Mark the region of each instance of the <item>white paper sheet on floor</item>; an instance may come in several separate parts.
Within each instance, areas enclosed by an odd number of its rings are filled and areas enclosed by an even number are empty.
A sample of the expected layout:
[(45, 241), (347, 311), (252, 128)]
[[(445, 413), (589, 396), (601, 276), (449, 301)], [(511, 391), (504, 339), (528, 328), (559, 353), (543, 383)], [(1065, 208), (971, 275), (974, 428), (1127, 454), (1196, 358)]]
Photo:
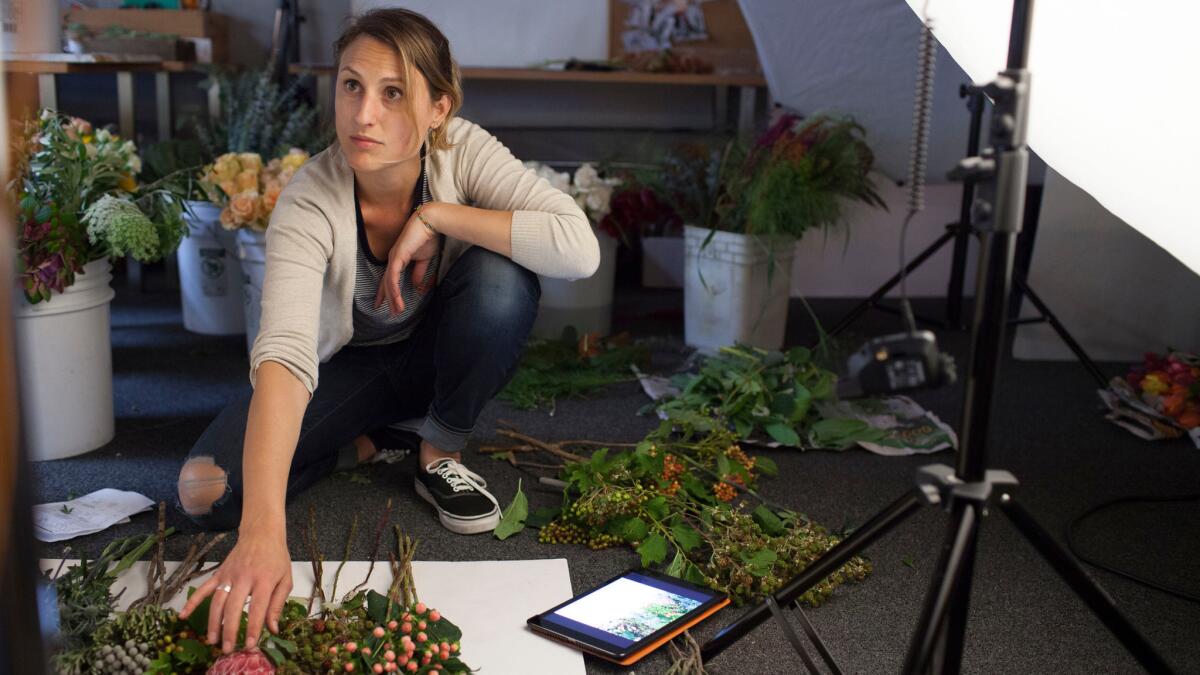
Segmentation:
[(129, 522), (129, 516), (148, 510), (153, 506), (154, 502), (141, 493), (105, 488), (68, 501), (34, 505), (33, 509), (34, 531), (36, 538), (44, 542), (55, 542), (99, 532), (115, 524)]

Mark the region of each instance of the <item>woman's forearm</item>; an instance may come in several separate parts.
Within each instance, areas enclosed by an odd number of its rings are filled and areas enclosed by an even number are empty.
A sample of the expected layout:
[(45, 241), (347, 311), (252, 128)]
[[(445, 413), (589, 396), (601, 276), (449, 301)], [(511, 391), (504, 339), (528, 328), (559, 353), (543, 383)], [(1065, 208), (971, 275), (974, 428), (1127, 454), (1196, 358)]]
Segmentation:
[(255, 388), (250, 405), (244, 442), (243, 467), (244, 474), (242, 519), (239, 530), (243, 533), (250, 531), (281, 533), (285, 531), (285, 514), (286, 492), (291, 463), (297, 443), (302, 420), (309, 398), (304, 385), (283, 365), (273, 361), (265, 361), (258, 369)]
[(452, 238), (485, 248), (511, 258), (511, 242), (512, 212), (484, 209), (443, 202), (433, 202), (422, 208), (421, 212), (435, 229)]

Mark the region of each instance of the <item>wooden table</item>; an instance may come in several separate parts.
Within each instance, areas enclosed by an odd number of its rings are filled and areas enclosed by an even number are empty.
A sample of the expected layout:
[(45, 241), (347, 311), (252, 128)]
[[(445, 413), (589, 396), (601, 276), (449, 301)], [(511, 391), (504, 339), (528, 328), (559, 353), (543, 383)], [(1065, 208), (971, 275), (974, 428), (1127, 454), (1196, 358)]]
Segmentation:
[[(463, 81), (478, 80), (556, 82), (577, 82), (612, 85), (704, 86), (713, 88), (715, 118), (719, 124), (726, 121), (732, 122), (740, 135), (747, 136), (753, 133), (756, 109), (757, 90), (766, 87), (766, 81), (761, 74), (676, 74), (627, 71), (590, 71), (511, 68), (465, 67), (461, 70)], [(332, 109), (332, 82), (335, 75), (334, 66), (329, 64), (292, 64), (288, 70), (293, 74), (312, 74), (317, 80), (318, 106), (327, 119)], [(736, 87), (739, 93), (735, 119), (728, 120), (727, 92), (730, 87)]]

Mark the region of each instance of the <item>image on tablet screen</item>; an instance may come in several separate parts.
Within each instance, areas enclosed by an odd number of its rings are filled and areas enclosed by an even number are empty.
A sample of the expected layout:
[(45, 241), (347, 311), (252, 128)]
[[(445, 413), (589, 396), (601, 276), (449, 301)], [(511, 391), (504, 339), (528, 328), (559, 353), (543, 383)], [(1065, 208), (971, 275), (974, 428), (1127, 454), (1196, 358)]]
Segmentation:
[(625, 578), (621, 578), (608, 585), (556, 611), (558, 615), (625, 639), (635, 641), (653, 633), (702, 604), (700, 600), (687, 597)]

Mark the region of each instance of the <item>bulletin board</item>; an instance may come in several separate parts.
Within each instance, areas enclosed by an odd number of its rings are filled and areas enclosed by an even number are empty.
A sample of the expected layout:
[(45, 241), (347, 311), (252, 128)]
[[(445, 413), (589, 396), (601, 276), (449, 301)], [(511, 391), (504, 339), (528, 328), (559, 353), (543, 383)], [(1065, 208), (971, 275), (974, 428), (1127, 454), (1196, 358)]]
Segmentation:
[(696, 57), (712, 63), (716, 72), (720, 74), (748, 73), (761, 74), (762, 70), (753, 38), (736, 0), (609, 0), (609, 58), (619, 58), (627, 53), (623, 36), (626, 31), (637, 30), (629, 25), (631, 17), (636, 24), (645, 25), (647, 12), (657, 13), (693, 4), (702, 13), (707, 39), (694, 41), (688, 40), (672, 42), (670, 48), (675, 52)]

